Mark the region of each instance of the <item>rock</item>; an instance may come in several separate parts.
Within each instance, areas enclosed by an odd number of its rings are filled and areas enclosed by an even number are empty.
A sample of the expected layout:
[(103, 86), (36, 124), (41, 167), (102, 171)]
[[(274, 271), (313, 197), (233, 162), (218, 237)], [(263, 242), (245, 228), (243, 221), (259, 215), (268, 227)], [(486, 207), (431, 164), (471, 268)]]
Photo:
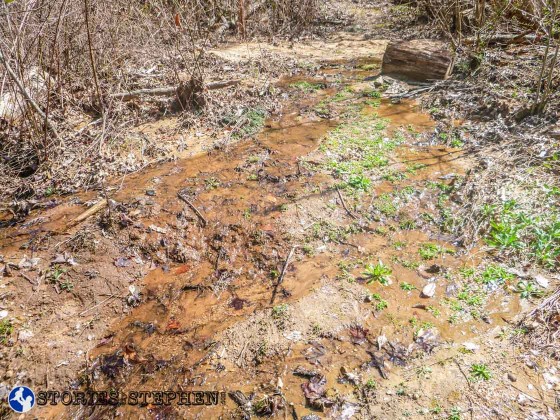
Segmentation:
[(155, 190), (146, 190), (146, 192), (145, 192), (147, 196), (155, 196), (156, 194)]
[(3, 310), (1, 311), (0, 312), (0, 319), (6, 318), (8, 316), (8, 312), (7, 310)]
[(548, 288), (550, 283), (549, 279), (541, 275), (536, 275), (534, 278), (535, 282), (542, 288), (546, 289)]
[(422, 290), (422, 294), (421, 292), (422, 297), (429, 298), (435, 297), (436, 285), (435, 283), (428, 283)]
[(463, 345), (465, 349), (472, 352), (476, 352), (480, 347), (480, 346), (474, 343), (470, 342), (465, 342)]
[(8, 396), (9, 390), (6, 384), (2, 383), (0, 385), (0, 400), (2, 400)]
[(531, 401), (525, 394), (521, 393), (518, 396), (517, 400), (518, 404), (522, 405), (522, 406), (527, 404)]
[(13, 377), (13, 372), (12, 370), (8, 370), (4, 375), (4, 379), (9, 379)]
[(387, 337), (384, 335), (379, 335), (377, 339), (378, 349), (381, 350), (388, 341)]
[(303, 334), (299, 331), (295, 330), (288, 333), (284, 334), (284, 337), (289, 340), (292, 341), (299, 341), (303, 339)]
[(507, 376), (508, 379), (512, 382), (516, 382), (517, 380), (516, 375), (515, 377), (512, 373), (508, 373)]
[(373, 82), (374, 86), (376, 87), (380, 87), (384, 85), (384, 80), (383, 76), (378, 76)]
[(18, 334), (18, 341), (22, 342), (26, 342), (27, 341), (35, 335), (30, 330), (22, 329), (24, 330), (20, 330)]

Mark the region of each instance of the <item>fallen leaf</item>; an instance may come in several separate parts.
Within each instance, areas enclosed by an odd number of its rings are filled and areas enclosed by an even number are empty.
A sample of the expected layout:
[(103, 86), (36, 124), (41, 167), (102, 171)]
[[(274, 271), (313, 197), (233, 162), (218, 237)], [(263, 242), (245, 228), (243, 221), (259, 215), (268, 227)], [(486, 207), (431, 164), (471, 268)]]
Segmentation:
[(366, 342), (366, 338), (369, 331), (361, 326), (359, 325), (355, 325), (349, 328), (350, 339), (353, 344), (360, 345)]
[(180, 325), (178, 321), (174, 319), (171, 319), (168, 323), (166, 327), (166, 331), (176, 331), (180, 329)]

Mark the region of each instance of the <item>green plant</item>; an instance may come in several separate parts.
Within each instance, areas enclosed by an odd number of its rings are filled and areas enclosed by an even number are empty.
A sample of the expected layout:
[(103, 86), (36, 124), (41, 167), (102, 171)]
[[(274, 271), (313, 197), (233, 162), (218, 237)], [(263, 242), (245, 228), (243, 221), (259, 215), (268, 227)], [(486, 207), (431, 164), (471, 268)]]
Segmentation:
[(272, 310), (272, 317), (275, 319), (282, 319), (286, 317), (288, 313), (288, 305), (286, 304), (279, 304), (281, 305), (274, 306)]
[(458, 408), (455, 407), (451, 409), (449, 413), (448, 420), (461, 420), (461, 410)]
[(399, 227), (403, 230), (412, 230), (416, 228), (416, 224), (414, 220), (410, 219), (406, 219), (400, 222)]
[(10, 335), (12, 334), (13, 330), (13, 325), (10, 320), (6, 319), (2, 319), (4, 320), (0, 320), (0, 344), (6, 344), (7, 341)]
[(396, 216), (398, 210), (397, 205), (393, 201), (393, 200), (389, 194), (381, 194), (374, 202), (374, 206), (379, 212), (388, 217)]
[(473, 364), (470, 369), (470, 373), (473, 379), (478, 380), (484, 380), (486, 381), (490, 379), (492, 375), (488, 367), (484, 364)]
[(205, 188), (208, 190), (215, 189), (219, 187), (220, 186), (220, 182), (217, 178), (213, 177), (212, 177), (205, 180)]
[(428, 306), (427, 308), (426, 306), (426, 310), (430, 313), (435, 317), (437, 318), (438, 317), (441, 315), (441, 311), (439, 309), (432, 306)]
[(385, 286), (390, 284), (390, 275), (392, 274), (392, 270), (388, 267), (380, 260), (379, 263), (374, 265), (370, 264), (366, 265), (365, 270), (363, 273), (368, 279), (368, 285), (376, 281), (380, 283)]
[(400, 288), (405, 291), (411, 291), (416, 289), (417, 288), (413, 285), (406, 282), (402, 282), (401, 284), (400, 282)]
[(381, 311), (387, 308), (388, 307), (388, 303), (386, 300), (382, 299), (380, 295), (378, 294), (372, 294), (372, 298), (377, 302), (374, 305), (374, 307), (376, 311)]
[(365, 388), (369, 390), (374, 390), (377, 388), (377, 384), (375, 380), (373, 379), (368, 379), (368, 380), (364, 385)]
[(422, 259), (426, 260), (430, 260), (435, 258), (445, 253), (450, 253), (451, 255), (454, 251), (444, 248), (436, 244), (430, 243), (423, 243), (419, 248), (418, 252)]
[(349, 186), (357, 190), (367, 191), (370, 188), (371, 184), (371, 180), (368, 178), (362, 175), (356, 175), (350, 177), (348, 183)]
[(479, 281), (485, 284), (492, 284), (490, 283), (502, 284), (509, 281), (514, 279), (515, 277), (513, 274), (509, 273), (502, 267), (495, 265), (489, 265), (482, 273)]
[(540, 297), (544, 294), (541, 290), (538, 290), (534, 283), (527, 281), (519, 281), (516, 287), (515, 292), (520, 294), (521, 299), (529, 299), (533, 297)]
[(379, 91), (373, 90), (366, 90), (362, 92), (362, 96), (365, 97), (377, 99), (381, 98), (381, 94)]
[(326, 86), (322, 83), (313, 83), (306, 81), (299, 81), (291, 84), (290, 85), (291, 88), (297, 88), (305, 92), (310, 92), (322, 89)]

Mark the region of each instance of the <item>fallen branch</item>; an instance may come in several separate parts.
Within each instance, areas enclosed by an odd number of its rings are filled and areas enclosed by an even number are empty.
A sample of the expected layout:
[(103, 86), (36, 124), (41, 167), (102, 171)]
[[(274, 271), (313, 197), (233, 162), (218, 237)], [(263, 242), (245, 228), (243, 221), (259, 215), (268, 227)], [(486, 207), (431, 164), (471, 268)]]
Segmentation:
[[(490, 38), (486, 39), (482, 39), (482, 42), (488, 45), (497, 45), (524, 44), (536, 41), (537, 37), (533, 34), (530, 34), (534, 31), (532, 30), (523, 33), (517, 34), (498, 34)], [(465, 45), (474, 45), (480, 40), (474, 36), (473, 38), (468, 38), (463, 41)]]
[[(116, 93), (108, 95), (111, 98), (118, 99), (126, 101), (138, 98), (145, 95), (156, 96), (171, 96), (177, 94), (178, 87), (173, 86), (169, 87), (164, 87), (147, 89), (143, 89), (127, 92)], [(240, 84), (242, 80), (236, 79), (238, 80), (225, 81), (208, 83), (203, 87), (207, 90), (216, 90)]]
[(208, 224), (207, 221), (198, 209), (185, 197), (180, 192), (176, 195), (183, 201), (191, 208), (200, 219), (202, 222), (204, 227)]
[(104, 199), (98, 202), (82, 213), (68, 224), (68, 227), (72, 227), (84, 221), (98, 212), (106, 207), (108, 203), (108, 200)]

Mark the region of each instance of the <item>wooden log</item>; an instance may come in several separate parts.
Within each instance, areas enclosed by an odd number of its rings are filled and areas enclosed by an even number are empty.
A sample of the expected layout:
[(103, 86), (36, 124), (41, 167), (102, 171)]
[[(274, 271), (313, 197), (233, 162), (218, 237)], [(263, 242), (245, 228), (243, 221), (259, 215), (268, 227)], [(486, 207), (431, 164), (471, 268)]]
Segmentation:
[(431, 40), (413, 40), (407, 41), (389, 42), (383, 60), (382, 73), (396, 77), (406, 78), (419, 81), (438, 80), (444, 80), (450, 77), (454, 63), (454, 58), (447, 45), (443, 42)]

